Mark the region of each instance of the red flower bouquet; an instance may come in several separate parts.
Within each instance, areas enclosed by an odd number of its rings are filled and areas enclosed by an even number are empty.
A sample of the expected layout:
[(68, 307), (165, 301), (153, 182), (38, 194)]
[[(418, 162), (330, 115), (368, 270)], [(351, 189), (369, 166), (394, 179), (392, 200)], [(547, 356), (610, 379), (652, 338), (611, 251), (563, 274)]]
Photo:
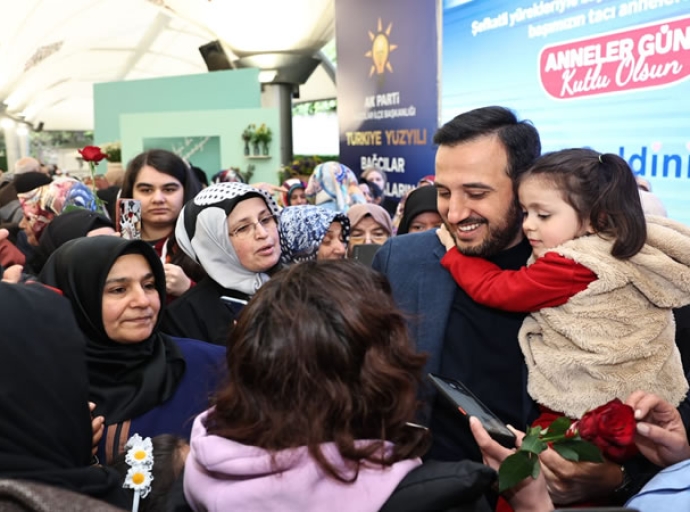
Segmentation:
[(519, 449), (504, 460), (499, 469), (499, 491), (502, 492), (513, 487), (529, 476), (537, 478), (540, 471), (538, 454), (551, 447), (564, 458), (571, 461), (603, 462), (603, 457), (620, 463), (638, 452), (634, 440), (636, 425), (633, 408), (615, 399), (587, 413), (578, 421), (573, 422), (569, 418), (561, 417), (552, 422), (547, 428), (533, 427), (528, 430)]
[(82, 157), (83, 161), (98, 163), (103, 160), (107, 158), (107, 155), (103, 153), (100, 147), (92, 146), (86, 146), (86, 147), (78, 151)]
[(572, 425), (579, 433), (580, 437), (594, 444), (606, 458), (619, 463), (624, 461), (636, 454), (637, 450), (633, 442), (635, 434), (636, 425), (632, 408), (617, 399), (586, 413), (579, 421)]
[(90, 168), (91, 180), (91, 187), (96, 203), (100, 208), (103, 213), (107, 215), (107, 211), (105, 207), (105, 203), (98, 197), (95, 181), (95, 165), (101, 161), (107, 159), (107, 155), (102, 151), (100, 147), (94, 146), (87, 146), (78, 151), (84, 161), (88, 162)]

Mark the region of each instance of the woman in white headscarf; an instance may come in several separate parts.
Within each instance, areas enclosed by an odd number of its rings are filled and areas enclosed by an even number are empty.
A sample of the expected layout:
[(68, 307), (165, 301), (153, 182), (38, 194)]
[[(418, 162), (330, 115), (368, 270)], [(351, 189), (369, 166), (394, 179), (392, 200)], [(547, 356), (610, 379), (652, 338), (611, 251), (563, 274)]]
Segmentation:
[(281, 254), (277, 224), (278, 208), (269, 193), (242, 183), (217, 183), (203, 190), (192, 200), (185, 205), (177, 221), (175, 235), (180, 248), (191, 258), (201, 265), (208, 276), (170, 305), (163, 320), (162, 330), (175, 336), (192, 338), (225, 345), (237, 314), (241, 308), (268, 278), (267, 272), (278, 264)]

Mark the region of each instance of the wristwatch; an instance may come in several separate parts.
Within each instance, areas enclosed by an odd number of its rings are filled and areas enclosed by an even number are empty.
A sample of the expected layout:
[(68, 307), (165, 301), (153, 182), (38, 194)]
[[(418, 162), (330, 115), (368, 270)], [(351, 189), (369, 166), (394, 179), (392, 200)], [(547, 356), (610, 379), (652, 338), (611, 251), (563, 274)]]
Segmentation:
[(622, 480), (618, 487), (615, 488), (612, 492), (611, 498), (617, 502), (625, 502), (629, 498), (632, 493), (633, 481), (629, 474), (624, 465), (621, 465), (620, 467), (622, 475)]

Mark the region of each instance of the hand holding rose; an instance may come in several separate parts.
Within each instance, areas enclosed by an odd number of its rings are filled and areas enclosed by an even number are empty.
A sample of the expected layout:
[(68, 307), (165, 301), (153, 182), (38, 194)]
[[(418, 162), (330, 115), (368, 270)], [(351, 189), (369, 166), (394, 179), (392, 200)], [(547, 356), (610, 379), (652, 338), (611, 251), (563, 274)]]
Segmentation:
[(634, 444), (636, 423), (633, 408), (617, 399), (615, 399), (587, 413), (572, 426), (578, 430), (581, 437), (598, 447), (605, 458), (620, 463), (631, 458), (638, 451)]
[(655, 395), (636, 390), (625, 402), (634, 409), (635, 418), (639, 421), (637, 425), (635, 441), (642, 454), (652, 462), (660, 466), (668, 466), (690, 458), (690, 447), (688, 443), (686, 431), (678, 410), (672, 405)]

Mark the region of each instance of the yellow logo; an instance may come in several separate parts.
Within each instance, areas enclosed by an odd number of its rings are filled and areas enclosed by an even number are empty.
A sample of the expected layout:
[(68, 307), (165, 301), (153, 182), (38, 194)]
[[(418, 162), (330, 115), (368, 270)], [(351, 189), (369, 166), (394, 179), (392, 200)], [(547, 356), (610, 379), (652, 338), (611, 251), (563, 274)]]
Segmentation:
[(390, 53), (396, 49), (397, 45), (390, 43), (389, 39), (392, 28), (392, 21), (384, 32), (381, 18), (379, 18), (377, 31), (376, 35), (369, 31), (368, 34), (372, 43), (372, 49), (365, 54), (365, 57), (369, 57), (374, 61), (370, 71), (370, 78), (375, 73), (379, 75), (383, 74), (386, 69), (392, 74), (393, 69), (389, 60)]

